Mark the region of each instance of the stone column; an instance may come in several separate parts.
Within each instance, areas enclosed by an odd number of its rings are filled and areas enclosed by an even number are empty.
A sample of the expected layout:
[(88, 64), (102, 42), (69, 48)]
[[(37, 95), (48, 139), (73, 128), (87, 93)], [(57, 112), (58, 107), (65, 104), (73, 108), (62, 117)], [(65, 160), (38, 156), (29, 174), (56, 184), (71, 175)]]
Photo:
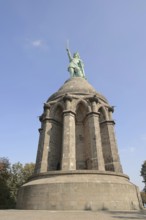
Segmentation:
[(105, 162), (105, 166), (106, 170), (117, 172), (123, 173), (122, 168), (120, 161), (120, 158), (119, 158), (117, 145), (115, 137), (114, 126), (115, 122), (112, 120), (106, 121), (108, 120), (101, 122), (102, 136), (103, 147)]
[(50, 123), (50, 120), (46, 118), (44, 122), (43, 131), (43, 138), (42, 153), (42, 159), (41, 163), (40, 172), (47, 172), (48, 170), (48, 155), (49, 149), (50, 135), (48, 134), (52, 127), (52, 123)]
[(49, 143), (50, 137), (48, 133), (52, 126), (52, 124), (50, 122), (49, 117), (50, 109), (50, 105), (46, 103), (44, 106), (44, 113), (40, 118), (41, 123), (42, 121), (42, 127), (43, 128), (39, 129), (40, 133), (39, 143), (37, 157), (36, 163), (36, 167), (35, 172), (38, 173), (47, 172), (48, 170), (48, 157)]
[(61, 165), (62, 170), (76, 170), (76, 158), (75, 141), (75, 114), (74, 112), (70, 110), (70, 106), (72, 99), (69, 95), (65, 95), (63, 100), (64, 100), (66, 106), (66, 110), (63, 111), (63, 134), (62, 155), (62, 167)]
[(35, 168), (34, 172), (35, 174), (40, 173), (41, 162), (42, 158), (42, 147), (43, 133), (43, 129), (41, 128), (39, 129), (38, 130), (40, 134), (39, 137), (38, 149), (37, 152), (37, 156), (36, 161)]
[(91, 159), (92, 169), (95, 169), (100, 171), (104, 171), (105, 169), (103, 156), (102, 147), (100, 131), (99, 120), (99, 113), (97, 113), (97, 104), (98, 100), (94, 95), (94, 97), (90, 99), (91, 104), (92, 108), (92, 112), (88, 113), (88, 117), (89, 129), (90, 140), (91, 150)]

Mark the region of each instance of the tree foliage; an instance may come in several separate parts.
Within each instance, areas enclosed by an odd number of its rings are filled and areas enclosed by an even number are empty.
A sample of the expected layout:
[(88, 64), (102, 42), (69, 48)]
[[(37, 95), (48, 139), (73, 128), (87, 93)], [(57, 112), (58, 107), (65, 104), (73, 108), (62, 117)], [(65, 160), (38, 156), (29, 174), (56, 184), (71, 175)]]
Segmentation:
[(141, 193), (141, 197), (142, 199), (143, 205), (146, 204), (146, 192), (142, 191), (143, 192), (139, 192)]
[(8, 159), (6, 158), (0, 158), (0, 209), (14, 208), (16, 203), (17, 197), (17, 193), (20, 186), (24, 184), (33, 173), (35, 164), (33, 163), (28, 163), (24, 165), (19, 162), (11, 165)]
[(10, 177), (8, 181), (8, 184), (11, 191), (12, 196), (14, 199), (16, 203), (18, 189), (26, 182), (27, 182), (28, 178), (33, 174), (35, 164), (33, 163), (28, 163), (23, 166), (20, 162), (16, 163), (11, 166), (10, 174)]
[(142, 163), (141, 174), (142, 178), (143, 176), (143, 181), (145, 184), (144, 190), (146, 193), (146, 161), (144, 161), (143, 165)]
[(10, 176), (10, 164), (8, 159), (6, 158), (0, 158), (0, 209), (9, 208), (13, 208), (15, 203), (11, 195), (10, 189), (8, 185), (8, 183)]

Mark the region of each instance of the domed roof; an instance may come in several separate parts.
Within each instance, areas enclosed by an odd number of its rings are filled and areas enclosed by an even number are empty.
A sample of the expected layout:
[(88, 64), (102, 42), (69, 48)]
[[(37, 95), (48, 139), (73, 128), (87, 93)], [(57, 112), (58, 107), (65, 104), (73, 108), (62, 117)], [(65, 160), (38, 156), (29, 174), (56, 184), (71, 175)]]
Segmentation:
[(87, 80), (81, 77), (73, 77), (69, 79), (70, 80), (65, 81), (64, 85), (55, 93), (47, 100), (49, 101), (53, 100), (68, 93), (70, 94), (79, 95), (92, 95), (92, 94), (97, 96), (99, 98), (107, 102), (106, 98), (99, 93), (97, 93), (97, 91), (89, 84)]

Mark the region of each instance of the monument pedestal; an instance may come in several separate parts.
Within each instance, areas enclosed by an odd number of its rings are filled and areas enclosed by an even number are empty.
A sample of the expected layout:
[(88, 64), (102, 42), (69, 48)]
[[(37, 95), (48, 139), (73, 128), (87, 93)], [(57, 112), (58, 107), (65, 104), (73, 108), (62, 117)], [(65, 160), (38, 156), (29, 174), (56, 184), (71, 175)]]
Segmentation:
[(103, 172), (88, 170), (79, 170), (77, 171), (51, 171), (33, 176), (28, 183), (24, 184), (19, 191), (18, 197), (17, 208), (22, 209), (59, 210), (138, 210), (142, 208), (142, 206), (139, 192), (136, 186), (130, 182), (128, 176), (119, 173), (111, 172)]

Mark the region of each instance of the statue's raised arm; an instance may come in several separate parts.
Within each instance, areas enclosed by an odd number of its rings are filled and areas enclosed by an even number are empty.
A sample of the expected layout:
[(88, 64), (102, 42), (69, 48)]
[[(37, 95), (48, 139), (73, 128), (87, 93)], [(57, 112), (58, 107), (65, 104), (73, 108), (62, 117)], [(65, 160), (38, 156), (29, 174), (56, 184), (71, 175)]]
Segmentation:
[(69, 49), (70, 48), (66, 48), (69, 59), (70, 63), (71, 62), (73, 58)]
[(82, 60), (81, 60), (78, 52), (74, 53), (73, 58), (70, 51), (68, 47), (67, 50), (66, 48), (69, 59), (70, 62), (68, 68), (69, 73), (70, 71), (70, 76), (73, 77), (80, 77), (85, 78), (84, 67)]

